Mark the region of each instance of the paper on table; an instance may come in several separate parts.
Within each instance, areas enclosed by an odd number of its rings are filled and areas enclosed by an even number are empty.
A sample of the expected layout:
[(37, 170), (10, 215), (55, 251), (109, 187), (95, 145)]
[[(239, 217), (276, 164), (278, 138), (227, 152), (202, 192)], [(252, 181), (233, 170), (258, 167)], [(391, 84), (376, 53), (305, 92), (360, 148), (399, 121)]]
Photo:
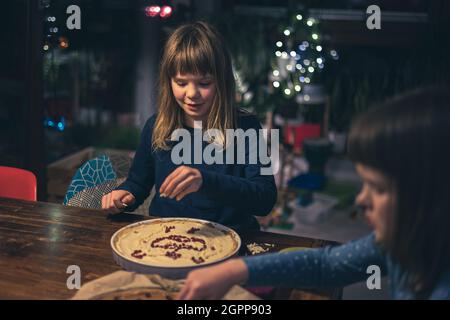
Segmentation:
[[(162, 289), (171, 292), (178, 292), (184, 283), (184, 280), (172, 280), (163, 278), (158, 275), (147, 275), (124, 271), (118, 271), (108, 275), (87, 283), (81, 287), (77, 293), (71, 298), (75, 300), (85, 300), (94, 299), (100, 295), (115, 291), (137, 288)], [(246, 290), (239, 286), (233, 286), (230, 290), (224, 297), (223, 300), (259, 300), (259, 298)]]

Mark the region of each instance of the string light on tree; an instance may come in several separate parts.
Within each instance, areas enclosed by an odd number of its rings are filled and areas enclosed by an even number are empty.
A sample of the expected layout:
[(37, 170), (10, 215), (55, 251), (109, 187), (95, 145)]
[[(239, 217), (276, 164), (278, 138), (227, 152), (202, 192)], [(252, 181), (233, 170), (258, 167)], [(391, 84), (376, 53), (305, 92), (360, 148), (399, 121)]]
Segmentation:
[(320, 31), (320, 21), (314, 17), (309, 17), (304, 13), (297, 13), (291, 17), (289, 24), (284, 26), (281, 30), (280, 40), (275, 42), (275, 54), (272, 60), (272, 71), (269, 76), (272, 84), (276, 91), (283, 93), (287, 97), (291, 97), (296, 94), (300, 94), (303, 89), (304, 84), (314, 83), (329, 61), (338, 60), (339, 56), (335, 49), (325, 49), (324, 45), (322, 42), (323, 38)]

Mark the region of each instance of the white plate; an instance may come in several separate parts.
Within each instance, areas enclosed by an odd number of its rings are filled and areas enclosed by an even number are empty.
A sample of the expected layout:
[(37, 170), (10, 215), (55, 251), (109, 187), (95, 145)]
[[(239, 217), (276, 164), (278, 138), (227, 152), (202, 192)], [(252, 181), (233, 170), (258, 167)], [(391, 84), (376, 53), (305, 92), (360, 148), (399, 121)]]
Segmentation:
[[(191, 271), (197, 268), (213, 265), (235, 256), (237, 255), (241, 245), (241, 240), (238, 234), (234, 230), (217, 223), (205, 220), (186, 218), (159, 218), (157, 219), (153, 219), (137, 222), (124, 227), (115, 232), (110, 242), (113, 253), (113, 257), (117, 264), (129, 271), (146, 274), (158, 274), (164, 277), (172, 279), (183, 279)], [(158, 222), (169, 222), (175, 220), (180, 221), (180, 220), (212, 224), (216, 228), (230, 233), (237, 243), (236, 248), (225, 257), (215, 260), (192, 266), (184, 267), (157, 266), (142, 262), (138, 262), (130, 259), (124, 255), (116, 248), (115, 244), (119, 235), (127, 229), (131, 229), (138, 226)]]

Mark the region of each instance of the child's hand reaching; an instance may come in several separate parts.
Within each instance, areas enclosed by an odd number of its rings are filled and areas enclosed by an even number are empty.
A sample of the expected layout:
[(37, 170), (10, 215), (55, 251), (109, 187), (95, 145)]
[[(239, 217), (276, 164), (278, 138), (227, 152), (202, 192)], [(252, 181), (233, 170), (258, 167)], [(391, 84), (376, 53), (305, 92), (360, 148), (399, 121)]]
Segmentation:
[(130, 192), (123, 190), (115, 190), (107, 194), (102, 197), (102, 210), (109, 213), (113, 213), (113, 214), (122, 212), (127, 206), (131, 205), (135, 202), (135, 198)]
[(182, 300), (217, 300), (222, 298), (229, 290), (232, 286), (246, 282), (248, 277), (248, 270), (245, 262), (241, 259), (232, 259), (214, 266), (202, 268), (191, 272), (188, 275), (185, 284), (178, 295), (177, 299)]
[(198, 169), (193, 168), (186, 166), (180, 166), (167, 176), (160, 188), (159, 192), (162, 197), (175, 198), (179, 201), (188, 194), (198, 191), (202, 185), (203, 181), (202, 175)]

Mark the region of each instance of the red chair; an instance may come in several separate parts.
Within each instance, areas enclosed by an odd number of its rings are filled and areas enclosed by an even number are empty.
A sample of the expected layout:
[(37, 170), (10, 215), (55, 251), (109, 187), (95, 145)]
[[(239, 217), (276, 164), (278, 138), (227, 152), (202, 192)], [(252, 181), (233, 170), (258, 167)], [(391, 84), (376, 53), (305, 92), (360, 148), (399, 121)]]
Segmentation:
[(37, 201), (37, 180), (35, 175), (31, 172), (26, 170), (10, 167), (0, 166), (0, 197), (15, 198), (24, 200)]
[(303, 147), (303, 140), (310, 138), (316, 138), (321, 136), (321, 128), (320, 124), (306, 123), (300, 124), (287, 124), (283, 127), (284, 131), (285, 143), (292, 145), (295, 151), (302, 151)]

